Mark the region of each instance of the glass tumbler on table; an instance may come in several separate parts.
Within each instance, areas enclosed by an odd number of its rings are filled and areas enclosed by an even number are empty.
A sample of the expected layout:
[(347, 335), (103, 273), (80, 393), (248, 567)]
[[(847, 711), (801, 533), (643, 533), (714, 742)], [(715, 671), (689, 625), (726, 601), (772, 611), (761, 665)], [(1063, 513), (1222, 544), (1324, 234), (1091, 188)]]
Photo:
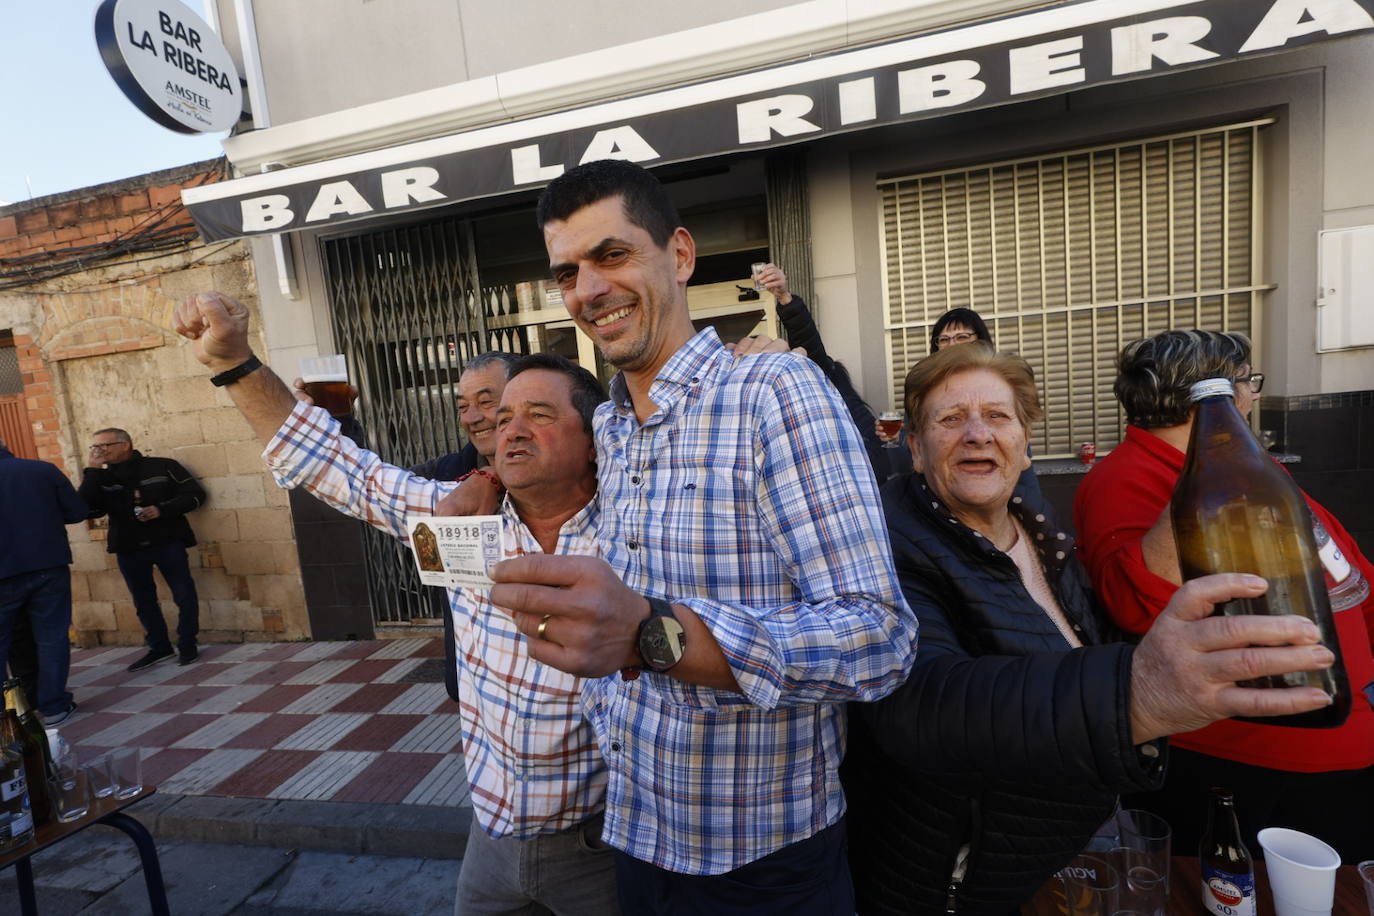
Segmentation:
[(115, 787), (115, 796), (121, 800), (130, 798), (138, 794), (143, 788), (141, 774), (141, 757), (139, 747), (118, 748), (110, 752), (110, 766), (111, 780)]
[(75, 767), (68, 771), (62, 772), (58, 781), (52, 784), (51, 789), (55, 804), (58, 821), (65, 823), (80, 819), (88, 813), (90, 806), (90, 790), (87, 770), (82, 767)]
[(1068, 916), (1117, 916), (1121, 880), (1118, 871), (1103, 855), (1079, 855), (1060, 871), (1064, 887)]

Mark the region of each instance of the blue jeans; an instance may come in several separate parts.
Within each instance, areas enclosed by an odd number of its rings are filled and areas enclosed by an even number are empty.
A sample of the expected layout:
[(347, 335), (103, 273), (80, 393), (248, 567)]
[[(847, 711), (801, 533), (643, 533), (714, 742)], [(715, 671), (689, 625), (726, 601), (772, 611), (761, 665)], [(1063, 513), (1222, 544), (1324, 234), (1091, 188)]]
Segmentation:
[(118, 565), (132, 596), (138, 618), (145, 631), (145, 641), (150, 651), (169, 652), (172, 648), (167, 628), (157, 597), (153, 574), (154, 565), (160, 571), (179, 610), (177, 633), (179, 650), (186, 651), (195, 649), (198, 630), (198, 596), (187, 558), (187, 547), (175, 541), (122, 552), (116, 555)]
[(17, 615), (27, 615), (37, 653), (37, 696), (31, 699), (43, 716), (57, 715), (71, 707), (73, 695), (65, 689), (71, 659), (68, 635), (72, 617), (71, 578), (69, 568), (64, 565), (20, 574), (0, 581), (0, 659), (9, 659), (11, 636)]

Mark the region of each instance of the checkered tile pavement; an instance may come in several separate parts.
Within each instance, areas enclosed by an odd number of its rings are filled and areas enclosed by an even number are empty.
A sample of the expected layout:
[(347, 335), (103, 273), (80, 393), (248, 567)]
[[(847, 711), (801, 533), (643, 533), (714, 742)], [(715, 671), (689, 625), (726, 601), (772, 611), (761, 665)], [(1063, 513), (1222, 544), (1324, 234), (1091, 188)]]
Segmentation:
[(132, 675), (125, 670), (145, 649), (128, 647), (73, 650), (69, 685), (80, 709), (58, 728), (84, 759), (122, 745), (142, 748), (144, 781), (163, 792), (187, 795), (470, 806), (455, 707), (441, 683), (410, 683), (407, 679), (425, 660), (443, 657), (442, 643), (433, 637), (365, 642), (267, 643), (201, 647), (198, 662), (182, 668), (172, 658)]

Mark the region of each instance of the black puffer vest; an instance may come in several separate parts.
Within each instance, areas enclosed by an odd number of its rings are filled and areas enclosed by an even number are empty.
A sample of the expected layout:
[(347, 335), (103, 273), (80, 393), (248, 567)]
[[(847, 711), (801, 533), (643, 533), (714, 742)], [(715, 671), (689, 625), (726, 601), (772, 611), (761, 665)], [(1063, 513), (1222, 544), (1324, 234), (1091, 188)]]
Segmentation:
[(876, 704), (852, 704), (849, 751), (843, 771), (848, 798), (851, 865), (861, 914), (1003, 914), (1026, 899), (1079, 850), (1111, 812), (1118, 792), (1153, 789), (1163, 780), (1163, 748), (1157, 743), (1139, 751), (1130, 742), (1129, 692), (1132, 646), (1105, 641), (1115, 636), (1094, 604), (1070, 537), (1048, 525), (1046, 511), (1018, 489), (1010, 506), (1036, 547), (1048, 582), (1084, 648), (1072, 649), (1050, 617), (1030, 596), (1013, 561), (980, 535), (958, 522), (927, 488), (920, 474), (891, 480), (882, 490), (896, 567), (907, 600), (920, 622), (920, 644), (911, 676), (894, 694)]

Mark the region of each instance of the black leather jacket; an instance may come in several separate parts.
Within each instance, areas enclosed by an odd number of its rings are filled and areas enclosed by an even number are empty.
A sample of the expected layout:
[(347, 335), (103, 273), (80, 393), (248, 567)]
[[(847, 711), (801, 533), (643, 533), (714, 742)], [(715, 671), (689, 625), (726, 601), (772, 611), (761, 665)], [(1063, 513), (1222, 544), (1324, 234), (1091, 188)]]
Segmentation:
[[(107, 547), (108, 552), (119, 553), (174, 541), (189, 547), (196, 545), (195, 536), (184, 515), (204, 504), (206, 497), (204, 488), (174, 459), (145, 456), (135, 450), (126, 461), (103, 468), (85, 468), (79, 492), (89, 507), (93, 518), (108, 514), (110, 519)], [(147, 522), (134, 518), (134, 495), (136, 490), (141, 505), (158, 507), (160, 516)]]
[[(850, 749), (845, 768), (852, 867), (861, 914), (1003, 914), (1035, 893), (1044, 881), (1076, 854), (1113, 809), (1117, 793), (1153, 789), (1163, 780), (1163, 742), (1152, 743), (1143, 753), (1131, 744), (1128, 699), (1133, 647), (1118, 642), (1094, 602), (1068, 536), (1047, 526), (1045, 509), (1018, 487), (1011, 506), (1036, 546), (1049, 584), (1084, 648), (1072, 649), (1052, 620), (1030, 596), (1012, 559), (956, 520), (915, 474), (893, 479), (882, 490), (893, 553), (904, 594), (920, 623), (920, 645), (911, 676), (894, 694), (875, 704), (852, 704)], [(962, 846), (969, 850), (965, 868), (955, 867)]]

